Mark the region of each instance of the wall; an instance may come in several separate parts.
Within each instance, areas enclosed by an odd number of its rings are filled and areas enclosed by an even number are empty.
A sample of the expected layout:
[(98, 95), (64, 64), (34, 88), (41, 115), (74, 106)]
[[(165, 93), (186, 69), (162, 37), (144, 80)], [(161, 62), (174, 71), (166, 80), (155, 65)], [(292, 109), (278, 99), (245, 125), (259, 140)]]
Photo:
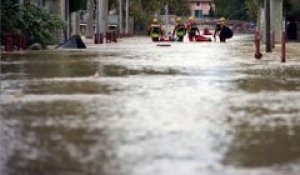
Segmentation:
[(209, 11), (211, 7), (210, 8), (210, 3), (208, 2), (198, 2), (200, 3), (199, 7), (196, 2), (190, 2), (190, 7), (192, 16), (195, 16), (195, 10), (201, 10), (203, 11), (203, 15), (207, 15), (205, 16), (209, 15)]

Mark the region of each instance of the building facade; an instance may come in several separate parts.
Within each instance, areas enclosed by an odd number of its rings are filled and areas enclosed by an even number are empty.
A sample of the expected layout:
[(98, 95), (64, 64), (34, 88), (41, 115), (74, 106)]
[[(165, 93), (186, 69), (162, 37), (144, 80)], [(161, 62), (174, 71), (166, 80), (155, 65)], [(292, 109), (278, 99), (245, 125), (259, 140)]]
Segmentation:
[(214, 0), (188, 0), (189, 2), (191, 12), (192, 13), (190, 14), (196, 18), (201, 18), (206, 17), (210, 15), (210, 10), (213, 10), (214, 12), (215, 6)]

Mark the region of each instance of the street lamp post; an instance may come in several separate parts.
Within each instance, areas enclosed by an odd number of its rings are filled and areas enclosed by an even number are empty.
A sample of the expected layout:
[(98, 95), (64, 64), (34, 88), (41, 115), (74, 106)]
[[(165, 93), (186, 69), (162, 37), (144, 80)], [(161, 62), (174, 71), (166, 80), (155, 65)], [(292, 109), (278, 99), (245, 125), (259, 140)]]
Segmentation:
[(123, 0), (119, 0), (119, 24), (120, 36), (123, 32), (123, 3), (122, 5)]
[(126, 22), (125, 33), (128, 34), (129, 32), (129, 0), (126, 0), (126, 18), (125, 16), (126, 20), (125, 18)]
[(169, 23), (169, 4), (167, 3), (165, 7), (165, 19), (166, 27)]
[(69, 37), (70, 39), (70, 16), (69, 18), (70, 12), (70, 0), (65, 0), (65, 20), (67, 23), (66, 27), (65, 28), (65, 39), (66, 41)]
[(265, 0), (265, 11), (266, 31), (265, 30), (266, 38), (266, 52), (272, 52), (272, 48), (271, 35), (271, 11), (270, 7), (271, 9), (271, 4), (270, 0)]
[(87, 26), (87, 35), (85, 35), (89, 38), (93, 38), (92, 37), (94, 34), (94, 17), (95, 1), (93, 0), (89, 0), (89, 16)]
[(282, 63), (286, 62), (286, 23), (285, 19), (283, 19), (282, 24), (282, 34), (281, 38), (282, 36), (281, 45), (282, 43), (281, 52), (281, 61)]
[(95, 43), (97, 44), (101, 44), (103, 43), (104, 35), (106, 31), (106, 17), (105, 13), (107, 12), (106, 9), (106, 5), (105, 0), (98, 0), (97, 7), (97, 33), (95, 37)]

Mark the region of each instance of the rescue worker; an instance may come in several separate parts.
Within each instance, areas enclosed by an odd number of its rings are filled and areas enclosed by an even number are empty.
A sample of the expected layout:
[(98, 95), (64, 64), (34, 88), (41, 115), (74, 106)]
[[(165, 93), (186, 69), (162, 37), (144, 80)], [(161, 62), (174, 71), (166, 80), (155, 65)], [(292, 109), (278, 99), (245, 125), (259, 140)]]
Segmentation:
[(150, 36), (151, 37), (153, 42), (158, 42), (160, 39), (162, 35), (162, 28), (160, 24), (159, 23), (157, 18), (154, 18), (152, 23), (149, 27), (148, 29)]
[(197, 25), (194, 21), (194, 18), (192, 17), (190, 17), (188, 21), (188, 24), (186, 26), (186, 30), (188, 31), (188, 35), (189, 39), (190, 42), (195, 41), (196, 34), (198, 33), (200, 36), (200, 32), (199, 29)]
[(219, 23), (220, 24), (217, 24), (214, 35), (215, 42), (216, 40), (216, 36), (218, 35), (220, 39), (220, 42), (226, 42), (226, 39), (230, 38), (234, 35), (233, 34), (232, 30), (227, 27), (226, 24), (226, 20), (224, 17), (220, 18)]
[(177, 19), (176, 17), (176, 23), (177, 23), (173, 31), (173, 36), (175, 36), (176, 34), (177, 40), (178, 41), (183, 42), (185, 34), (186, 34), (185, 25), (184, 25), (182, 20), (179, 16)]

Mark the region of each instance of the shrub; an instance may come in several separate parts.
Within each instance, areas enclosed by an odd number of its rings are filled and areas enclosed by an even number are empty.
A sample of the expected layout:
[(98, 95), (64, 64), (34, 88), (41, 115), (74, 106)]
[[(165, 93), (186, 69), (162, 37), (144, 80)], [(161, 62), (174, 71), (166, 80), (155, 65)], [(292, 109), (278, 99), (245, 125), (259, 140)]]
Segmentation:
[(1, 38), (3, 38), (3, 34), (12, 33), (10, 34), (17, 35), (21, 34), (27, 37), (33, 37), (37, 40), (44, 46), (49, 45), (47, 44), (53, 43), (54, 39), (52, 35), (53, 32), (60, 29), (63, 29), (65, 25), (64, 21), (57, 16), (52, 15), (48, 13), (46, 9), (37, 6), (31, 5), (21, 6), (23, 5), (16, 4), (9, 0), (3, 0), (1, 3), (2, 8), (1, 11), (1, 17), (2, 21), (1, 30)]

